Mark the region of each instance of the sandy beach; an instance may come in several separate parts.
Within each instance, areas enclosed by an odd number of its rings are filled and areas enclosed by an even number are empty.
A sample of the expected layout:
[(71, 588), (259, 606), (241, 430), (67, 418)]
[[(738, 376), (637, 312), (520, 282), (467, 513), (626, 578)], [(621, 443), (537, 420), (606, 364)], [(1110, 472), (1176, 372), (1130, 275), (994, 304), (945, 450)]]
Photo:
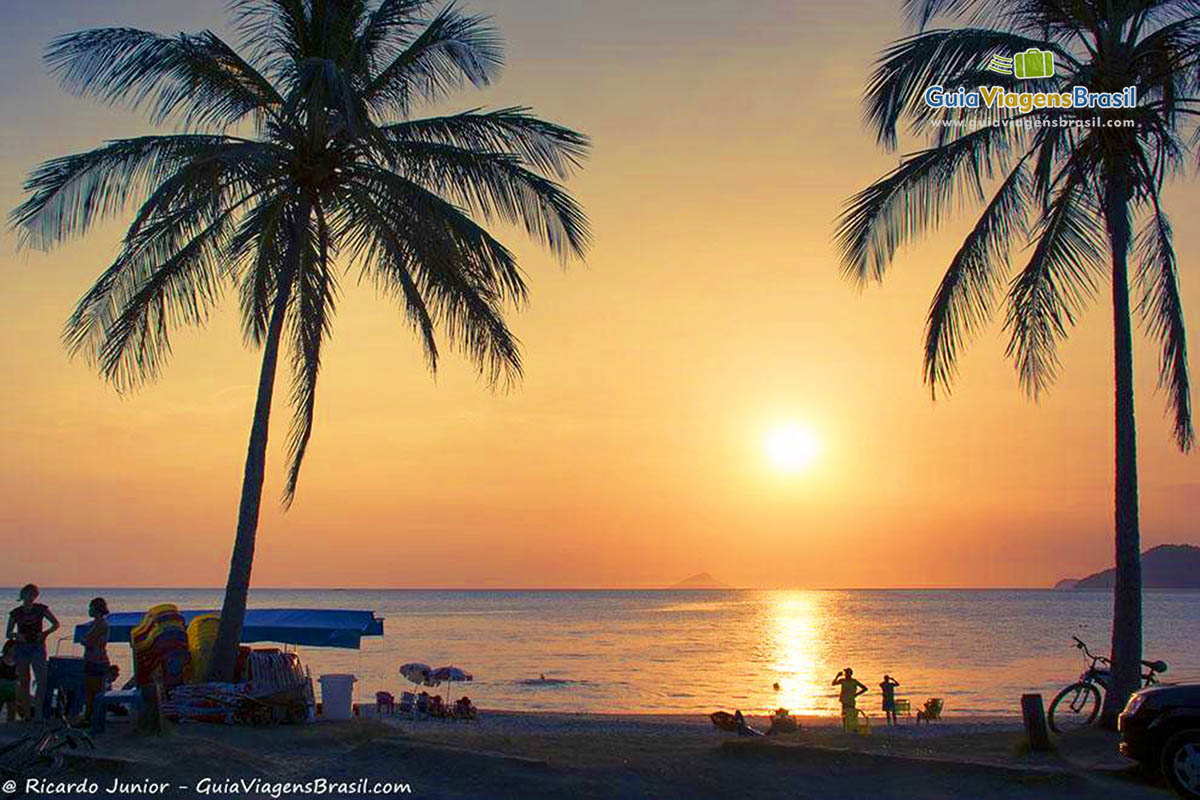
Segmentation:
[[(176, 726), (163, 738), (140, 737), (125, 725), (112, 725), (92, 755), (70, 757), (66, 770), (28, 796), (79, 797), (96, 795), (177, 797), (228, 796), (305, 796), (304, 784), (326, 787), (324, 796), (345, 797), (377, 792), (432, 798), (526, 798), (530, 797), (633, 798), (717, 798), (740, 795), (762, 798), (897, 798), (1074, 798), (1167, 798), (1167, 791), (1142, 783), (1132, 765), (1115, 755), (1114, 736), (1096, 730), (1061, 741), (1055, 754), (1027, 754), (1019, 722), (1009, 718), (962, 718), (920, 728), (911, 723), (864, 737), (845, 734), (828, 718), (805, 718), (799, 735), (747, 739), (719, 732), (703, 718), (686, 716), (534, 714), (490, 711), (473, 723), (362, 718), (350, 722), (261, 729), (199, 725)], [(7, 724), (1, 731), (6, 738), (19, 730)]]

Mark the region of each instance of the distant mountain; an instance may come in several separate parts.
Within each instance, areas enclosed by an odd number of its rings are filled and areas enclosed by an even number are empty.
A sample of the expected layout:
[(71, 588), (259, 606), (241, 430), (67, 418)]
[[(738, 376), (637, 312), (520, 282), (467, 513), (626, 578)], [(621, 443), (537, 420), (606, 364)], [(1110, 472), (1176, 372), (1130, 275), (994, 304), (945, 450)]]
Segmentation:
[(717, 580), (707, 571), (691, 576), (669, 587), (672, 589), (727, 589), (731, 587)]
[(1079, 581), (1078, 579), (1063, 579), (1057, 582), (1054, 587), (1055, 590), (1069, 590), (1077, 588)]
[[(1200, 547), (1189, 545), (1160, 545), (1142, 553), (1143, 587), (1150, 589), (1200, 589)], [(1055, 588), (1094, 589), (1109, 589), (1114, 586), (1115, 569), (1108, 569), (1079, 579), (1072, 588), (1063, 585), (1070, 579), (1059, 582)]]

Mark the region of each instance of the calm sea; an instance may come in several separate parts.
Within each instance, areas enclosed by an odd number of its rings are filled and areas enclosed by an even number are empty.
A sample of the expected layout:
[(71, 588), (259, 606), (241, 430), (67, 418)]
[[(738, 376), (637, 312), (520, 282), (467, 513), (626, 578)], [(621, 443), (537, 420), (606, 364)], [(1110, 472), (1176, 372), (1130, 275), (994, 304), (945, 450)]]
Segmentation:
[[(886, 671), (901, 682), (900, 697), (944, 696), (948, 713), (1015, 714), (1020, 693), (1039, 690), (1049, 695), (1081, 673), (1085, 663), (1070, 641), (1072, 633), (1106, 652), (1112, 599), (1106, 592), (1003, 591), (554, 591), (256, 590), (250, 606), (371, 609), (386, 619), (384, 638), (365, 639), (362, 651), (300, 648), (301, 657), (314, 673), (349, 672), (358, 675), (357, 697), (369, 701), (380, 688), (396, 692), (405, 686), (396, 669), (407, 661), (457, 665), (475, 674), (467, 693), (483, 708), (601, 712), (695, 712), (734, 707), (759, 711), (785, 706), (800, 714), (832, 711), (836, 701), (829, 681), (846, 665), (874, 690), (865, 700), (878, 701), (876, 686)], [(1146, 655), (1169, 662), (1168, 681), (1200, 680), (1200, 592), (1147, 592), (1145, 606)], [(103, 594), (113, 611), (139, 611), (162, 601), (190, 609), (218, 607), (218, 590), (47, 589), (41, 598), (69, 625), (82, 621), (89, 597)], [(110, 653), (128, 675), (129, 647), (115, 644)], [(61, 643), (62, 653), (81, 651), (67, 640)]]

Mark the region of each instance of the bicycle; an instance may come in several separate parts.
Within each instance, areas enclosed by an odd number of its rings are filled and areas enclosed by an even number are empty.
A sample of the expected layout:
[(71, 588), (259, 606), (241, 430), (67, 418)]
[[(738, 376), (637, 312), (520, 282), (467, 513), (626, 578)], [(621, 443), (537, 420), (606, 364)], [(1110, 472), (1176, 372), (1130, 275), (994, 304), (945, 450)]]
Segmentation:
[(27, 779), (48, 777), (58, 772), (63, 766), (65, 749), (73, 750), (82, 747), (94, 750), (96, 745), (87, 733), (72, 726), (63, 703), (59, 703), (56, 709), (59, 723), (27, 734), (13, 742), (0, 746), (0, 779), (17, 781), (17, 791), (3, 795), (6, 799), (19, 797), (23, 792)]
[[(1091, 653), (1087, 645), (1077, 637), (1072, 636), (1076, 648), (1082, 651), (1085, 657), (1090, 660), (1090, 664), (1077, 682), (1063, 689), (1054, 697), (1049, 708), (1048, 721), (1051, 730), (1059, 734), (1089, 726), (1096, 720), (1102, 706), (1102, 692), (1108, 692), (1112, 665), (1108, 658)], [(1163, 661), (1143, 661), (1142, 665), (1148, 669), (1142, 675), (1143, 687), (1157, 684), (1157, 674), (1166, 672), (1169, 666)]]

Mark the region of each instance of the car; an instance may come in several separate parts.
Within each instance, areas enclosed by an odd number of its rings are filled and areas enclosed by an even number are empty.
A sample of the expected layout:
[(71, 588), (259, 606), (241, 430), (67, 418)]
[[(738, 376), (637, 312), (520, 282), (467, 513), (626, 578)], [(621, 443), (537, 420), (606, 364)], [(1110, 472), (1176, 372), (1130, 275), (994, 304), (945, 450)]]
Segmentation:
[(1118, 719), (1118, 727), (1121, 734), (1120, 753), (1137, 761), (1152, 775), (1161, 775), (1181, 797), (1191, 800), (1200, 800), (1200, 684), (1148, 687), (1133, 694)]

